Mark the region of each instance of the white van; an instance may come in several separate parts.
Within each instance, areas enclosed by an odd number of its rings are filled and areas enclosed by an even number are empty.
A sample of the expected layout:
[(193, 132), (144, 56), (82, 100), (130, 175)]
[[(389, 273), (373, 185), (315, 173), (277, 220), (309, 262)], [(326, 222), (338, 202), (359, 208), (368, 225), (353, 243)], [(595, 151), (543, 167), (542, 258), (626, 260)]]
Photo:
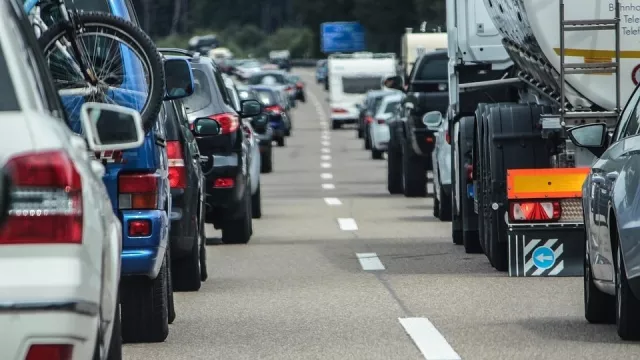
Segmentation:
[(333, 129), (338, 129), (345, 123), (355, 123), (360, 115), (357, 105), (362, 103), (368, 90), (382, 90), (384, 77), (392, 76), (397, 74), (395, 53), (387, 53), (375, 54), (368, 52), (363, 53), (343, 54), (331, 54), (328, 59), (328, 75), (330, 114)]

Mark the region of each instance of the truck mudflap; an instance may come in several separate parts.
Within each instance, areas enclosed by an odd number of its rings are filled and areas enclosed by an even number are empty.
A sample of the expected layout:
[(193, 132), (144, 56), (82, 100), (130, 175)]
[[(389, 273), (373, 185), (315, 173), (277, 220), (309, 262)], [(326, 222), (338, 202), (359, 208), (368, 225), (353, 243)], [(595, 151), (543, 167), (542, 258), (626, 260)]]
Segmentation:
[(520, 225), (516, 226), (512, 224), (509, 227), (508, 236), (509, 269), (507, 274), (511, 277), (574, 277), (583, 276), (584, 248), (585, 244), (583, 224), (553, 224)]
[(549, 168), (545, 169), (507, 169), (507, 198), (510, 205), (522, 207), (524, 203), (553, 203), (554, 211), (546, 210), (549, 221), (542, 220), (538, 217), (534, 223), (526, 220), (512, 221), (507, 215), (509, 268), (508, 273), (510, 277), (564, 277), (583, 276), (583, 268), (585, 249), (585, 237), (582, 204), (582, 186), (590, 168)]

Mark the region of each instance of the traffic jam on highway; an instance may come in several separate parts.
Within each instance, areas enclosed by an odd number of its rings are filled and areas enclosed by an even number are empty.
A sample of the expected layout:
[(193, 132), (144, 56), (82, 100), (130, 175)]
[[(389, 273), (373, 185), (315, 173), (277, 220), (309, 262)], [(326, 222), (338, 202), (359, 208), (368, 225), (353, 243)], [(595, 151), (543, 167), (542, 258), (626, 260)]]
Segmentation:
[(363, 28), (356, 22), (322, 23), (322, 51), (329, 56), (310, 67), (294, 67), (289, 50), (271, 50), (267, 59), (238, 59), (213, 36), (195, 36), (184, 49), (158, 47), (140, 27), (130, 0), (82, 1), (69, 12), (63, 0), (52, 2), (5, 0), (0, 7), (0, 115), (0, 287), (0, 360), (146, 359), (526, 359), (638, 359), (640, 326), (640, 97), (636, 42), (620, 21), (637, 9), (617, 2), (588, 7), (575, 0), (541, 4), (535, 0), (447, 0), (447, 32), (408, 29), (399, 40), (403, 54), (366, 52)]

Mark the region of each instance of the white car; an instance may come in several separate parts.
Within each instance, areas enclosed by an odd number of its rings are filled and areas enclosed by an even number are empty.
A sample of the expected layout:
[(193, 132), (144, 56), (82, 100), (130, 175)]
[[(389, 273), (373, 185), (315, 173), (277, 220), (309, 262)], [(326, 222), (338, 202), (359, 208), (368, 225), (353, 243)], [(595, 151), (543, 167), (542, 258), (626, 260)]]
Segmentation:
[[(118, 290), (120, 276), (121, 224), (114, 214), (102, 177), (105, 171), (104, 166), (94, 158), (94, 152), (140, 147), (144, 138), (140, 116), (137, 112), (113, 105), (87, 103), (83, 105), (81, 118), (87, 139), (71, 131), (37, 42), (20, 4), (12, 0), (0, 2), (0, 84), (0, 165), (11, 180), (11, 196), (6, 220), (0, 227), (0, 345), (2, 360), (47, 359), (120, 359), (122, 355)], [(126, 134), (130, 141), (106, 141), (105, 130), (135, 125), (136, 134)], [(115, 118), (123, 122), (114, 127)], [(109, 126), (103, 126), (108, 117)]]
[(390, 137), (388, 122), (394, 112), (399, 105), (402, 98), (402, 94), (392, 94), (384, 96), (379, 107), (373, 117), (373, 121), (369, 125), (369, 133), (371, 141), (371, 154), (373, 159), (383, 159), (383, 153), (387, 150)]

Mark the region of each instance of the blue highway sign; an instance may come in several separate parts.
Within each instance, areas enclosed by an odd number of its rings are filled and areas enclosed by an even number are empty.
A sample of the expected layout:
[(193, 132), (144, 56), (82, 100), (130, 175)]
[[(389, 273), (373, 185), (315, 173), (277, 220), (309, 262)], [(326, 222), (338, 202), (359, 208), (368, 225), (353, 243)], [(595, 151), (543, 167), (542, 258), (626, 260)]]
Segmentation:
[(355, 52), (364, 51), (365, 49), (364, 28), (357, 22), (333, 22), (329, 23), (321, 23), (321, 43), (323, 53), (346, 52)]
[(538, 268), (543, 270), (551, 268), (554, 264), (556, 259), (555, 260), (555, 255), (553, 250), (549, 247), (545, 246), (540, 246), (534, 250), (532, 256), (534, 264)]

